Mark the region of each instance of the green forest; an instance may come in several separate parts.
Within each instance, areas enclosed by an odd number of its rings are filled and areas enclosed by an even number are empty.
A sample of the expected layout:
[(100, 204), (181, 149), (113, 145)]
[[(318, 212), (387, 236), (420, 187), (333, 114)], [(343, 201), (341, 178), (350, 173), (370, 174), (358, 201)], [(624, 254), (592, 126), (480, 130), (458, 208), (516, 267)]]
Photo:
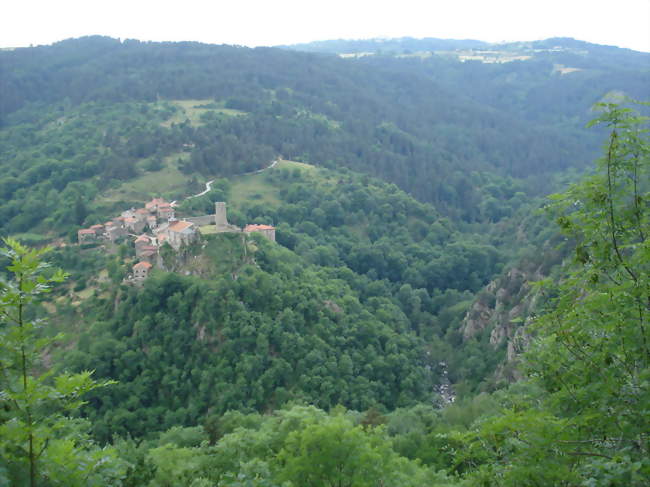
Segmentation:
[[(487, 47), (467, 41), (397, 39), (379, 46), (370, 41), (332, 41), (281, 48), (249, 48), (188, 43), (156, 43), (89, 37), (39, 47), (0, 51), (0, 237), (0, 485), (59, 486), (323, 487), (328, 486), (645, 486), (650, 478), (650, 251), (648, 106), (650, 79), (647, 54), (562, 39), (504, 46), (502, 56), (531, 55), (529, 60), (496, 63), (458, 60), (464, 51)], [(106, 221), (157, 196), (174, 202), (178, 219), (213, 213), (215, 202), (226, 202), (229, 223), (274, 225), (274, 242), (259, 234), (205, 232), (191, 245), (161, 247), (161, 259), (141, 286), (128, 281), (137, 253), (130, 235), (113, 242), (78, 243), (78, 230)], [(340, 57), (364, 50), (374, 55)]]

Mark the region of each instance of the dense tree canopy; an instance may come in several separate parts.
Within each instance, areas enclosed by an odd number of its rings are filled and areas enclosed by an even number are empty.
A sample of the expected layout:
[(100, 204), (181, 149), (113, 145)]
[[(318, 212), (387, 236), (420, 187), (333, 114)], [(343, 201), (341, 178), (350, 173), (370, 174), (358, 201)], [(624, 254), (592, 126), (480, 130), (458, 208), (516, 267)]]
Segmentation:
[[(53, 276), (35, 252), (14, 241), (0, 263), (8, 278), (2, 285), (0, 432), (0, 482), (64, 485), (234, 486), (409, 485), (643, 485), (648, 476), (649, 343), (648, 328), (648, 141), (644, 117), (606, 102), (597, 121), (611, 132), (598, 171), (553, 199), (558, 230), (536, 211), (545, 192), (577, 177), (594, 154), (598, 132), (583, 129), (591, 105), (617, 90), (644, 97), (649, 73), (636, 66), (646, 55), (562, 40), (528, 46), (542, 54), (511, 63), (460, 62), (447, 56), (413, 54), (418, 45), (438, 51), (449, 43), (402, 41), (391, 44), (402, 51), (351, 59), (266, 48), (254, 49), (186, 43), (145, 43), (92, 37), (36, 48), (0, 51), (0, 232), (37, 244), (54, 240), (53, 262), (71, 272), (70, 283), (58, 286), (47, 303), (38, 296)], [(278, 242), (235, 234), (208, 235), (176, 254), (168, 248), (164, 256), (167, 271), (155, 270), (141, 288), (124, 284), (135, 254), (130, 244), (70, 246), (79, 227), (101, 222), (153, 195), (179, 200), (202, 191), (203, 181), (215, 178), (211, 191), (178, 204), (179, 216), (211, 213), (215, 201), (228, 201), (230, 222), (275, 224)], [(518, 374), (504, 372), (506, 327), (517, 330), (528, 350)], [(471, 336), (460, 329), (470, 305), (483, 323)], [(445, 405), (441, 387), (451, 381), (457, 402)], [(530, 294), (523, 276), (549, 277)], [(86, 370), (102, 381), (117, 383), (97, 389)], [(69, 333), (64, 343), (49, 339), (60, 329)], [(496, 309), (509, 319), (502, 324), (488, 312)], [(524, 380), (497, 391), (514, 375)], [(280, 158), (278, 167), (254, 174)], [(49, 315), (53, 327), (37, 327)]]

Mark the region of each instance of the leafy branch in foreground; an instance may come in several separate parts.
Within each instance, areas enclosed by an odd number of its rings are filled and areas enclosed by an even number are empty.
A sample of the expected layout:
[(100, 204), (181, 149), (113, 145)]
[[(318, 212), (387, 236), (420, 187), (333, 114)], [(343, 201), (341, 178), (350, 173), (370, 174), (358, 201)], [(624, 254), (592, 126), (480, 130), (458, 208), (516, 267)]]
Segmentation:
[(650, 326), (648, 322), (650, 298), (650, 246), (647, 237), (650, 227), (650, 146), (646, 118), (636, 115), (631, 109), (611, 104), (602, 104), (603, 113), (591, 124), (606, 124), (611, 130), (605, 154), (598, 162), (598, 173), (571, 187), (565, 194), (555, 196), (553, 206), (563, 232), (576, 242), (575, 257), (567, 277), (559, 286), (553, 310), (540, 319), (536, 327), (543, 339), (530, 353), (529, 360), (559, 409), (572, 417), (570, 424), (588, 450), (579, 452), (609, 458), (625, 452), (633, 458), (647, 457), (649, 453), (650, 363)]
[(0, 250), (2, 256), (9, 259), (10, 263), (7, 268), (12, 277), (0, 280), (0, 485), (64, 485), (69, 486), (106, 485), (106, 481), (118, 481), (122, 468), (111, 449), (97, 449), (84, 431), (86, 427), (84, 422), (72, 419), (68, 416), (83, 405), (82, 397), (86, 392), (111, 382), (96, 383), (91, 377), (92, 372), (86, 371), (76, 374), (63, 373), (55, 376), (51, 370), (38, 374), (41, 359), (47, 348), (62, 337), (42, 337), (42, 321), (30, 318), (33, 314), (32, 306), (40, 296), (50, 291), (52, 285), (65, 280), (65, 274), (59, 270), (53, 270), (40, 259), (48, 249), (35, 250), (27, 248), (13, 239), (5, 239), (7, 247)]
[(548, 309), (529, 329), (535, 338), (526, 356), (529, 384), (516, 387), (505, 397), (508, 409), (498, 417), (485, 419), (468, 437), (471, 447), (459, 456), (459, 461), (480, 463), (473, 477), (482, 485), (597, 485), (624, 486), (645, 485), (650, 475), (650, 271), (650, 212), (650, 142), (647, 129), (648, 119), (637, 114), (631, 109), (614, 104), (600, 104), (601, 114), (592, 124), (605, 124), (611, 129), (604, 155), (598, 162), (598, 172), (569, 187), (565, 193), (552, 196), (550, 208), (565, 236), (575, 243), (575, 258), (565, 264), (565, 277), (557, 284), (546, 282), (539, 285), (552, 296)]

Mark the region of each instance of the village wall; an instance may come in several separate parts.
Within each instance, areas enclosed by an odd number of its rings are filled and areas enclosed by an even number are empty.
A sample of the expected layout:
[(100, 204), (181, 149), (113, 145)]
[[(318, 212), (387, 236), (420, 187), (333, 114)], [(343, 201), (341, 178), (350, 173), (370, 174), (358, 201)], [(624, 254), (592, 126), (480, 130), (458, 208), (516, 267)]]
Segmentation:
[(215, 219), (215, 215), (202, 215), (204, 216), (190, 217), (186, 217), (182, 219), (189, 222), (190, 222), (198, 226), (214, 225)]

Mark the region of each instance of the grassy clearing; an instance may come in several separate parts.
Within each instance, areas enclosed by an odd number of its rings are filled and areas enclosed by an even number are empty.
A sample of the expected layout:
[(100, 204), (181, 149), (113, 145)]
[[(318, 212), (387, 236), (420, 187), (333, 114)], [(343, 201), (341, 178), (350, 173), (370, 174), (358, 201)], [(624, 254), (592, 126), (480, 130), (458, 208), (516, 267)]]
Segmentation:
[(168, 102), (177, 108), (176, 113), (161, 125), (169, 128), (173, 123), (181, 123), (188, 119), (191, 125), (196, 126), (201, 125), (201, 116), (206, 113), (213, 112), (229, 116), (237, 116), (244, 115), (247, 113), (239, 110), (225, 108), (222, 102), (216, 102), (210, 99), (190, 99), (186, 100), (169, 100)]
[(319, 171), (317, 167), (307, 164), (293, 161), (281, 160), (271, 169), (257, 174), (238, 176), (231, 179), (231, 195), (229, 204), (236, 208), (240, 208), (244, 205), (249, 204), (261, 204), (275, 207), (279, 206), (281, 201), (279, 196), (280, 188), (274, 182), (269, 180), (268, 173), (272, 171), (287, 170), (298, 170), (313, 176), (317, 175)]
[(264, 173), (260, 174), (245, 176), (234, 178), (232, 182), (229, 203), (235, 208), (241, 208), (243, 204), (256, 203), (274, 206), (280, 205), (279, 192), (279, 188), (266, 180)]
[(187, 157), (187, 153), (178, 153), (168, 156), (163, 160), (164, 166), (161, 170), (153, 172), (145, 172), (140, 176), (124, 183), (117, 188), (108, 190), (98, 198), (97, 203), (102, 204), (107, 204), (125, 201), (145, 201), (153, 197), (162, 196), (169, 198), (175, 197), (180, 194), (183, 195), (191, 176), (182, 173), (177, 166), (178, 159)]
[(25, 244), (32, 246), (40, 245), (45, 244), (50, 242), (51, 238), (47, 236), (40, 234), (28, 232), (24, 232), (22, 233), (17, 233), (12, 235), (12, 239), (13, 238), (20, 241)]
[(215, 235), (218, 233), (216, 225), (204, 225), (206, 226), (201, 226), (199, 227), (199, 231), (203, 236), (208, 235)]
[(309, 164), (293, 161), (284, 160), (280, 160), (273, 169), (290, 169), (288, 170), (297, 169), (307, 171), (311, 175), (315, 175), (319, 170), (317, 167)]
[(340, 122), (331, 119), (324, 115), (325, 114), (311, 112), (307, 110), (301, 110), (297, 115), (297, 117), (305, 117), (320, 121), (324, 123), (331, 129), (340, 129), (341, 125)]

